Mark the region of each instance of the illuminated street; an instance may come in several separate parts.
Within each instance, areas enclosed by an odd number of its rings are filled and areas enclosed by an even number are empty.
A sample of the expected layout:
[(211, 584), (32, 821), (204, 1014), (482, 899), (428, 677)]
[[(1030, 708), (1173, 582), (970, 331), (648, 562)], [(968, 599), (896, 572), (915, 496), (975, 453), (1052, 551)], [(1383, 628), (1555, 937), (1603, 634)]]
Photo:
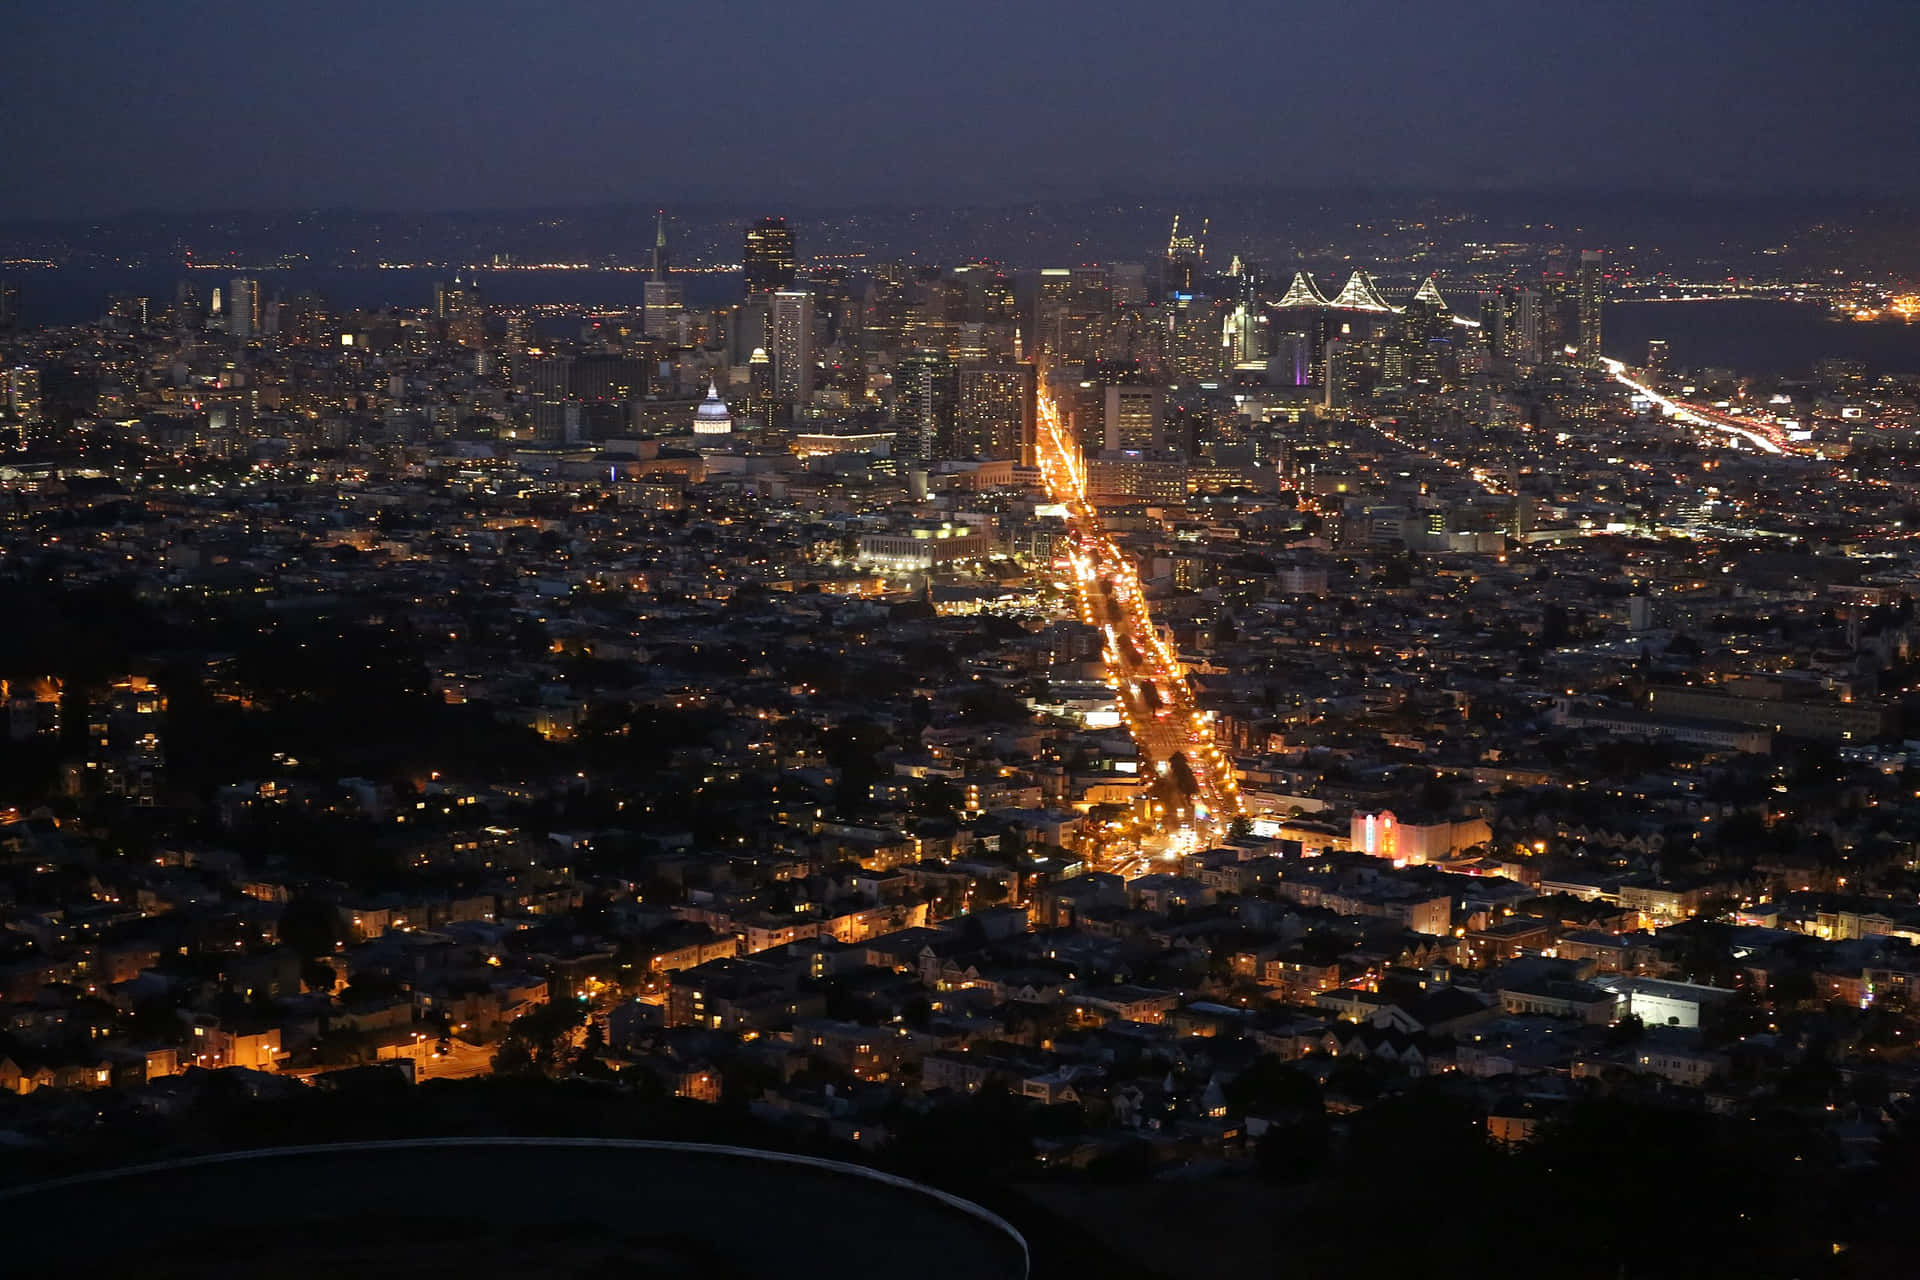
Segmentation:
[(1115, 694), (1115, 704), (1154, 782), (1148, 792), (1151, 817), (1140, 855), (1115, 861), (1113, 869), (1139, 872), (1158, 854), (1166, 856), (1215, 841), (1243, 810), (1232, 766), (1214, 742), (1208, 714), (1198, 709), (1174, 650), (1154, 626), (1135, 565), (1104, 530), (1086, 494), (1083, 463), (1061, 427), (1057, 407), (1042, 394), (1038, 409), (1040, 466), (1051, 497), (1068, 511), (1073, 547), (1070, 560), (1081, 620), (1103, 631), (1107, 679)]
[(1615, 380), (1658, 406), (1669, 416), (1692, 425), (1738, 437), (1763, 452), (1776, 455), (1787, 452), (1780, 430), (1771, 424), (1756, 422), (1702, 406), (1673, 400), (1642, 380), (1619, 359), (1603, 358), (1601, 364)]

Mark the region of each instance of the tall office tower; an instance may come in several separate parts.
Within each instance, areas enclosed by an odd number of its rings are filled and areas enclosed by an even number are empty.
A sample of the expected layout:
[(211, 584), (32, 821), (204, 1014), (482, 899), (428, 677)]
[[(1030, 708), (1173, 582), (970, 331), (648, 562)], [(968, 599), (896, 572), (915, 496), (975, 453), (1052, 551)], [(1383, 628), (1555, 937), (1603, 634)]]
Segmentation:
[(1204, 298), (1178, 298), (1165, 309), (1166, 337), (1166, 362), (1169, 380), (1200, 381), (1218, 377), (1224, 366), (1222, 336), (1227, 309), (1223, 303), (1215, 304)]
[(1070, 268), (1064, 308), (1056, 313), (1056, 321), (1048, 334), (1054, 350), (1064, 359), (1082, 361), (1100, 358), (1109, 344), (1109, 318), (1112, 313), (1111, 287), (1106, 269), (1098, 265)]
[(1144, 305), (1150, 300), (1146, 265), (1142, 263), (1111, 263), (1108, 268), (1113, 303), (1116, 307)]
[(768, 217), (748, 227), (745, 234), (743, 262), (746, 289), (749, 294), (774, 292), (791, 289), (795, 280), (795, 237), (783, 218)]
[(957, 372), (956, 453), (994, 459), (1009, 458), (1031, 465), (1035, 453), (1037, 372), (1032, 364), (1024, 363), (1009, 365), (965, 367)]
[(584, 438), (583, 425), (583, 405), (579, 400), (568, 397), (539, 395), (534, 397), (531, 409), (533, 437), (537, 443), (556, 445), (577, 444)]
[(649, 359), (611, 353), (589, 353), (566, 359), (564, 386), (568, 398), (584, 401), (622, 402), (644, 397), (649, 393), (657, 365)]
[(1346, 345), (1335, 337), (1327, 346), (1327, 366), (1320, 375), (1325, 385), (1321, 390), (1321, 405), (1327, 409), (1337, 409), (1346, 402)]
[(896, 451), (905, 460), (921, 463), (951, 456), (956, 452), (954, 367), (943, 351), (917, 351), (899, 358), (893, 374), (894, 405), (898, 433)]
[(436, 319), (445, 320), (464, 309), (466, 287), (457, 276), (452, 282), (439, 281), (434, 284), (434, 314)]
[(1264, 308), (1252, 297), (1242, 295), (1227, 313), (1223, 325), (1222, 337), (1225, 358), (1229, 368), (1243, 364), (1265, 360), (1269, 350), (1268, 318)]
[(775, 402), (774, 384), (771, 360), (765, 348), (756, 348), (747, 361), (750, 413), (761, 427), (770, 427), (773, 421)]
[(20, 325), (19, 291), (16, 285), (8, 281), (0, 281), (0, 332), (11, 331)]
[(928, 349), (950, 349), (952, 333), (963, 317), (965, 301), (965, 287), (943, 278), (937, 268), (923, 268), (915, 271), (911, 284), (911, 300), (905, 315), (903, 342), (911, 346)]
[(1161, 386), (1113, 384), (1104, 388), (1104, 449), (1109, 450), (1137, 450), (1147, 452), (1157, 451), (1164, 442), (1163, 417), (1165, 394)]
[(1180, 216), (1176, 213), (1173, 219), (1165, 260), (1163, 281), (1166, 293), (1191, 293), (1199, 276), (1204, 258), (1209, 221), (1204, 219), (1197, 233), (1191, 229), (1183, 236), (1180, 226)]
[(569, 394), (574, 357), (569, 355), (544, 355), (529, 353), (515, 358), (512, 364), (512, 378), (515, 385), (530, 395), (563, 398)]
[(664, 281), (668, 279), (669, 271), (668, 243), (664, 221), (664, 210), (658, 210), (656, 218), (656, 237), (652, 253), (650, 278), (654, 281)]
[(484, 345), (485, 316), (483, 299), (477, 285), (462, 283), (457, 277), (453, 282), (435, 284), (435, 316), (446, 324), (448, 341), (473, 349)]
[(1578, 329), (1575, 276), (1566, 256), (1556, 254), (1548, 259), (1538, 280), (1530, 286), (1538, 293), (1539, 359), (1556, 361), (1564, 358), (1566, 349), (1576, 346)]
[(1480, 313), (1481, 335), (1491, 357), (1498, 359), (1507, 357), (1508, 334), (1512, 324), (1512, 291), (1502, 284), (1483, 296)]
[(813, 295), (816, 320), (816, 337), (818, 345), (829, 346), (839, 343), (857, 341), (861, 326), (862, 306), (856, 300), (854, 287), (844, 267), (823, 267), (810, 272), (805, 281), (805, 286)]
[(679, 318), (685, 309), (684, 284), (657, 277), (643, 282), (643, 331), (649, 337), (666, 341), (678, 339)]
[(1434, 378), (1440, 369), (1440, 356), (1427, 343), (1403, 332), (1388, 337), (1380, 346), (1380, 383), (1399, 388)]
[(987, 361), (991, 355), (1001, 354), (990, 350), (987, 328), (983, 323), (963, 322), (951, 327), (947, 345), (950, 356), (957, 361), (979, 363)]
[(1034, 278), (1031, 295), (1031, 318), (1025, 326), (1021, 342), (1022, 354), (1030, 358), (1042, 354), (1064, 361), (1080, 362), (1097, 357), (1106, 337), (1107, 319), (1112, 310), (1112, 291), (1106, 269), (1095, 267), (1041, 269)]
[(261, 310), (259, 280), (245, 277), (233, 277), (227, 299), (228, 333), (243, 340), (250, 340), (261, 335)]
[(188, 280), (178, 280), (176, 284), (174, 303), (174, 323), (177, 330), (197, 330), (203, 326), (205, 317), (197, 292)]
[(1513, 303), (1512, 318), (1507, 331), (1507, 356), (1521, 363), (1537, 364), (1543, 359), (1548, 319), (1548, 300), (1540, 290), (1524, 287), (1516, 291)]
[(142, 330), (149, 324), (149, 299), (143, 295), (125, 294), (111, 295), (108, 302), (107, 319), (114, 327), (125, 330)]
[(1231, 268), (1233, 305), (1225, 322), (1223, 336), (1228, 367), (1264, 360), (1268, 352), (1267, 315), (1259, 300), (1259, 293), (1264, 281), (1264, 274), (1259, 264), (1235, 255)]
[(1003, 325), (1014, 321), (1014, 281), (995, 264), (980, 262), (953, 268), (948, 277), (961, 293), (961, 308), (957, 319), (964, 323)]
[(293, 295), (282, 307), (281, 322), (282, 331), (296, 341), (311, 345), (317, 345), (327, 342), (330, 318), (324, 298), (315, 291), (303, 290)]
[(1647, 341), (1646, 372), (1656, 379), (1663, 377), (1670, 371), (1670, 353), (1669, 344), (1666, 339), (1654, 338)]
[(1072, 283), (1072, 271), (1066, 268), (1048, 268), (1040, 270), (1033, 289), (1031, 318), (1026, 323), (1022, 337), (1022, 351), (1028, 358), (1041, 353), (1058, 355), (1060, 348), (1060, 332), (1062, 320), (1068, 312)]
[(1265, 271), (1259, 263), (1236, 254), (1232, 259), (1229, 270), (1234, 298), (1250, 305), (1256, 303), (1259, 292), (1266, 282)]
[(1274, 335), (1271, 340), (1271, 351), (1267, 359), (1269, 383), (1280, 386), (1303, 387), (1312, 385), (1313, 339), (1310, 333), (1295, 330)]
[(772, 363), (774, 397), (784, 416), (791, 416), (793, 410), (805, 404), (811, 396), (813, 385), (813, 338), (814, 316), (813, 298), (810, 292), (784, 289), (774, 293), (772, 302), (770, 359)]
[(1453, 323), (1453, 312), (1440, 293), (1433, 277), (1429, 276), (1400, 312), (1399, 337), (1416, 347), (1431, 341), (1449, 342), (1457, 331)]
[(1387, 384), (1405, 386), (1412, 382), (1435, 377), (1438, 365), (1437, 357), (1430, 346), (1444, 348), (1447, 344), (1450, 324), (1435, 313), (1427, 303), (1416, 299), (1409, 302), (1394, 322), (1386, 325), (1382, 350), (1382, 369)]
[(36, 366), (15, 366), (6, 376), (6, 408), (9, 414), (22, 427), (24, 436), (35, 436), (44, 421), (44, 406), (41, 391), (40, 371)]
[(1106, 266), (1091, 264), (1069, 268), (1070, 291), (1075, 310), (1083, 314), (1101, 313), (1110, 310), (1112, 306), (1110, 277)]
[(1602, 356), (1602, 315), (1605, 287), (1603, 254), (1597, 250), (1583, 250), (1580, 255), (1577, 289), (1577, 343), (1579, 360), (1583, 365), (1597, 366)]
[(728, 314), (726, 322), (727, 357), (730, 366), (746, 365), (756, 350), (768, 350), (771, 346), (771, 312), (773, 295), (769, 293), (752, 293)]
[(1105, 445), (1104, 411), (1105, 407), (1105, 386), (1098, 378), (1083, 376), (1085, 368), (1057, 367), (1049, 370), (1049, 393), (1072, 447), (1086, 454), (1098, 453)]

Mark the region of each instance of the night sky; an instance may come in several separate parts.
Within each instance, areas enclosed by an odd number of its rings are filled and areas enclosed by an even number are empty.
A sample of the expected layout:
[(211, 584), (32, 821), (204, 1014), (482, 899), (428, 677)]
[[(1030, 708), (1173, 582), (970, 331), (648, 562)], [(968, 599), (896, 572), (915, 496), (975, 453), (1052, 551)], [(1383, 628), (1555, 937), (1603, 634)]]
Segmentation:
[(1319, 185), (1361, 179), (1395, 187), (1920, 189), (1920, 4), (1907, 0), (1751, 0), (1568, 4), (1547, 0), (1197, 4), (1037, 0), (649, 3), (645, 0), (389, 0), (10, 3), (0, 19), (5, 164), (0, 216), (77, 216), (137, 210), (329, 207), (439, 209), (709, 198), (898, 202), (1168, 190), (1199, 184)]

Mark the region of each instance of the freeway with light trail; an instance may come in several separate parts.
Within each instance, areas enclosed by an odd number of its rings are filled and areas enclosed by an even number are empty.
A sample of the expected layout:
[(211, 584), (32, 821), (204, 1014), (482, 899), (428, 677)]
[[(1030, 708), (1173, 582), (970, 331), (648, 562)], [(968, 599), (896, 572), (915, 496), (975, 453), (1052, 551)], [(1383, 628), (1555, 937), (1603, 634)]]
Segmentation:
[(1788, 452), (1778, 426), (1744, 419), (1703, 406), (1677, 401), (1660, 393), (1649, 382), (1640, 380), (1621, 360), (1603, 357), (1601, 363), (1615, 380), (1650, 400), (1670, 416), (1682, 421), (1745, 439), (1763, 452), (1779, 455)]

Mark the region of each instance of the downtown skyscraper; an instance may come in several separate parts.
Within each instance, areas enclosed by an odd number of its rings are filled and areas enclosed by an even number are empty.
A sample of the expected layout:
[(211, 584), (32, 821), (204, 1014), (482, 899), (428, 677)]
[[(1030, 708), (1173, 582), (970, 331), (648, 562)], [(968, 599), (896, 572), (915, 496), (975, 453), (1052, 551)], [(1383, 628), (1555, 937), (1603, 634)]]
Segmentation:
[(234, 336), (243, 340), (251, 340), (260, 336), (262, 319), (259, 281), (252, 278), (236, 277), (231, 280), (227, 301), (228, 330)]
[(744, 238), (743, 267), (746, 290), (749, 294), (774, 292), (793, 287), (796, 275), (795, 242), (793, 232), (787, 226), (784, 218), (766, 217), (748, 227)]
[(685, 309), (684, 286), (670, 279), (669, 249), (663, 209), (656, 214), (656, 232), (648, 279), (643, 284), (643, 330), (650, 338), (665, 339), (674, 336), (678, 321)]
[(1578, 358), (1583, 365), (1598, 365), (1602, 355), (1602, 317), (1605, 283), (1603, 254), (1597, 250), (1582, 250), (1580, 257), (1576, 288)]
[(790, 417), (810, 399), (813, 386), (813, 349), (814, 301), (811, 292), (784, 289), (774, 293), (769, 327), (772, 392), (777, 417)]

